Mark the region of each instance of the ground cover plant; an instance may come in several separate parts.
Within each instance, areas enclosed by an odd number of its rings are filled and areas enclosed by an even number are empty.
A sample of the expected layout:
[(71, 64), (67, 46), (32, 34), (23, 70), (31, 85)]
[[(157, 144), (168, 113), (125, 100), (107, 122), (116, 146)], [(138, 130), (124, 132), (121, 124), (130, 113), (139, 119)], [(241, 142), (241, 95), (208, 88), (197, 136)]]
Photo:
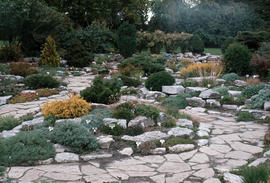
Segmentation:
[(46, 74), (34, 74), (29, 76), (24, 79), (24, 84), (31, 89), (49, 88), (56, 88), (60, 86), (60, 82), (51, 76)]
[(162, 72), (158, 72), (151, 75), (150, 76), (147, 80), (145, 84), (146, 88), (153, 91), (162, 91), (162, 86), (169, 86), (174, 84), (175, 82), (175, 78), (168, 73), (164, 71)]

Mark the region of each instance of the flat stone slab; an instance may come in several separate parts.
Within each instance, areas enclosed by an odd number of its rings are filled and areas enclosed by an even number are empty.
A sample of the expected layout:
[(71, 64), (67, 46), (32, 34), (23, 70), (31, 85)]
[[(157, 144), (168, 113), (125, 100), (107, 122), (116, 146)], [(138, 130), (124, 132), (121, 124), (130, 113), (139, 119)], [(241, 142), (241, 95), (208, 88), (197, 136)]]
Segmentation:
[(79, 157), (78, 155), (73, 153), (63, 152), (64, 153), (60, 153), (56, 154), (55, 159), (56, 162), (59, 163), (64, 163), (73, 162), (77, 162), (79, 161)]
[(170, 135), (167, 134), (159, 131), (150, 131), (152, 132), (147, 132), (143, 134), (136, 136), (131, 136), (125, 135), (120, 139), (124, 140), (138, 142), (144, 142), (156, 140), (165, 139), (169, 137)]
[(172, 128), (168, 133), (169, 136), (173, 136), (180, 137), (188, 136), (188, 137), (192, 136), (193, 132), (193, 131), (187, 128), (175, 127), (176, 128)]
[(165, 173), (178, 173), (187, 171), (191, 170), (190, 166), (186, 163), (169, 162), (168, 162), (165, 162), (161, 167), (157, 169), (158, 172)]

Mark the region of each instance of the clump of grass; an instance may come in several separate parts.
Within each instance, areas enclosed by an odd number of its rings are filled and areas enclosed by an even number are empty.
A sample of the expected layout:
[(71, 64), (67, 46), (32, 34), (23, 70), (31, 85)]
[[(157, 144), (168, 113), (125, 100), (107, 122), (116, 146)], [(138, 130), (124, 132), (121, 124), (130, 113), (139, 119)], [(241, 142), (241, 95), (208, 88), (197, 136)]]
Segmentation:
[(250, 113), (245, 111), (242, 111), (237, 114), (238, 118), (237, 116), (237, 121), (251, 121), (255, 120), (254, 116)]

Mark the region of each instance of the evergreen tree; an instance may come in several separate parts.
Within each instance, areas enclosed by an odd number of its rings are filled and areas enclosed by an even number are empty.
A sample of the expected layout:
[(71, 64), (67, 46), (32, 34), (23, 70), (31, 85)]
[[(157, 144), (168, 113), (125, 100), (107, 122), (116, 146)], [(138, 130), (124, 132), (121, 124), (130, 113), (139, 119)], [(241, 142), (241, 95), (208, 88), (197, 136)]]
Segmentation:
[(41, 61), (42, 65), (47, 65), (53, 67), (58, 67), (60, 63), (60, 57), (56, 50), (56, 45), (54, 39), (49, 35), (46, 40), (45, 44), (40, 56), (41, 56)]

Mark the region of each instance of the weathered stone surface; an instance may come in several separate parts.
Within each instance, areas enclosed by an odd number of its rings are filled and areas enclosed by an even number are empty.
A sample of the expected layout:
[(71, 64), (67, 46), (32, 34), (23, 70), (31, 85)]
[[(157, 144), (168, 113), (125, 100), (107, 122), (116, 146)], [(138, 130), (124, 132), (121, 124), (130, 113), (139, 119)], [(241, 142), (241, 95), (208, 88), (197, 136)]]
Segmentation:
[(225, 155), (225, 158), (230, 158), (234, 159), (247, 160), (251, 158), (252, 156), (252, 154), (246, 152), (238, 151), (232, 151), (228, 153)]
[(135, 156), (134, 159), (147, 163), (152, 163), (150, 164), (156, 163), (160, 163), (158, 164), (165, 162), (163, 161), (167, 161), (166, 160), (164, 156), (152, 155), (148, 155), (150, 156), (142, 156), (144, 157), (140, 156)]
[(266, 152), (262, 155), (265, 157), (269, 157), (270, 155), (270, 150)]
[(24, 172), (25, 172), (31, 169), (31, 167), (12, 167), (8, 173), (8, 178), (15, 179), (17, 179), (23, 176)]
[(158, 172), (165, 173), (178, 173), (187, 171), (191, 170), (190, 166), (189, 165), (185, 163), (170, 162), (166, 162), (162, 165), (161, 166), (161, 167), (157, 169)]
[(162, 86), (162, 92), (167, 94), (170, 95), (177, 95), (183, 93), (184, 93), (185, 89), (183, 86)]
[(238, 96), (239, 96), (243, 93), (241, 91), (229, 90), (228, 92), (231, 96), (235, 97)]
[(241, 80), (235, 80), (234, 83), (235, 85), (241, 87), (246, 86), (246, 82)]
[(133, 154), (133, 149), (130, 147), (126, 148), (122, 149), (124, 150), (119, 151), (120, 154), (130, 156)]
[(194, 149), (196, 147), (192, 144), (179, 144), (171, 147), (169, 147), (169, 151), (174, 153), (178, 153)]
[(194, 155), (193, 158), (190, 159), (190, 162), (201, 163), (208, 163), (209, 161), (209, 160), (208, 156), (202, 153), (198, 153)]
[(212, 150), (213, 149), (221, 153), (227, 153), (231, 151), (231, 147), (230, 147), (227, 145), (212, 144), (209, 146)]
[(91, 154), (81, 155), (80, 158), (85, 161), (93, 160), (96, 159), (111, 158), (112, 156), (112, 154), (106, 153), (93, 153)]
[(60, 153), (56, 154), (55, 159), (56, 162), (59, 163), (75, 162), (79, 161), (79, 157), (78, 155), (73, 153), (63, 152), (64, 153)]
[(46, 177), (53, 180), (69, 181), (79, 181), (82, 177), (79, 175), (69, 174), (54, 172), (49, 172), (45, 174), (44, 173), (44, 177)]
[(207, 179), (213, 177), (214, 175), (215, 174), (213, 169), (211, 168), (204, 168), (206, 169), (202, 169), (195, 173), (193, 175), (197, 177), (204, 178), (202, 179)]
[(206, 103), (202, 98), (197, 97), (194, 97), (190, 98), (186, 98), (187, 101), (190, 106), (197, 107), (203, 107), (207, 104)]
[(193, 173), (190, 171), (188, 172), (183, 172), (174, 174), (172, 177), (166, 177), (166, 183), (173, 183), (182, 182)]
[(201, 93), (199, 96), (200, 98), (207, 99), (219, 99), (221, 96), (219, 93), (211, 89), (207, 89), (209, 90), (206, 90), (202, 92)]
[(262, 164), (268, 160), (268, 158), (260, 158), (258, 159), (257, 159), (249, 164), (248, 166), (250, 167), (251, 166), (257, 166), (261, 164)]
[(255, 146), (250, 145), (241, 143), (242, 142), (234, 142), (230, 144), (233, 149), (236, 150), (246, 152), (253, 154), (260, 153), (263, 151), (263, 148), (262, 148)]
[(208, 137), (209, 135), (209, 133), (208, 132), (203, 130), (199, 130), (197, 133), (198, 136), (201, 137)]
[(136, 136), (131, 136), (125, 135), (120, 139), (131, 141), (140, 142), (144, 142), (156, 140), (165, 139), (169, 137), (171, 135), (168, 135), (162, 132), (158, 131), (152, 131), (150, 132), (146, 132), (143, 134)]
[(86, 176), (82, 177), (84, 178), (86, 182), (100, 183), (109, 182), (114, 182), (118, 180), (116, 179), (110, 175), (108, 174), (95, 174), (97, 175)]
[(97, 139), (98, 143), (100, 144), (100, 148), (103, 149), (109, 149), (111, 144), (114, 142), (115, 142), (113, 138), (111, 137), (113, 136), (99, 136)]
[(144, 116), (137, 116), (136, 118), (130, 121), (129, 120), (128, 126), (139, 126), (146, 127), (150, 127), (155, 125), (154, 121), (150, 118), (148, 118)]
[(3, 105), (5, 105), (6, 104), (8, 100), (12, 98), (11, 94), (10, 96), (6, 96), (0, 97), (0, 106)]
[[(270, 102), (268, 101), (264, 103), (264, 110), (269, 111), (270, 111)], [(1, 104), (0, 103), (0, 105), (1, 105)]]
[(247, 164), (248, 162), (245, 160), (239, 160), (231, 159), (227, 161), (229, 162), (225, 163), (230, 166), (232, 169), (241, 167), (242, 166)]
[(166, 148), (154, 148), (156, 149), (152, 149), (150, 152), (151, 154), (156, 155), (162, 155), (166, 153)]
[(220, 154), (220, 153), (206, 146), (204, 146), (200, 148), (199, 151), (211, 156), (215, 156)]
[(214, 99), (207, 99), (206, 102), (207, 106), (212, 107), (221, 107), (221, 103), (218, 101)]
[(174, 128), (172, 128), (168, 133), (168, 135), (172, 136), (181, 137), (188, 136), (188, 137), (192, 136), (193, 132), (192, 130), (186, 128), (176, 127)]
[(151, 177), (149, 178), (156, 183), (165, 183), (165, 175), (163, 174), (159, 175), (158, 175)]
[(224, 180), (228, 182), (229, 183), (242, 183), (243, 182), (241, 177), (230, 173), (225, 173), (224, 176)]
[(187, 87), (186, 90), (186, 92), (202, 92), (208, 89), (209, 88), (197, 87)]
[(200, 139), (197, 141), (198, 145), (199, 146), (203, 146), (208, 144), (209, 140), (207, 139)]
[(208, 179), (202, 183), (221, 183), (219, 179), (217, 178), (211, 178), (209, 179)]
[(223, 109), (230, 110), (237, 110), (238, 106), (236, 105), (222, 105)]
[(193, 122), (191, 120), (185, 119), (178, 119), (178, 121), (176, 123), (177, 125), (191, 129), (193, 128)]

